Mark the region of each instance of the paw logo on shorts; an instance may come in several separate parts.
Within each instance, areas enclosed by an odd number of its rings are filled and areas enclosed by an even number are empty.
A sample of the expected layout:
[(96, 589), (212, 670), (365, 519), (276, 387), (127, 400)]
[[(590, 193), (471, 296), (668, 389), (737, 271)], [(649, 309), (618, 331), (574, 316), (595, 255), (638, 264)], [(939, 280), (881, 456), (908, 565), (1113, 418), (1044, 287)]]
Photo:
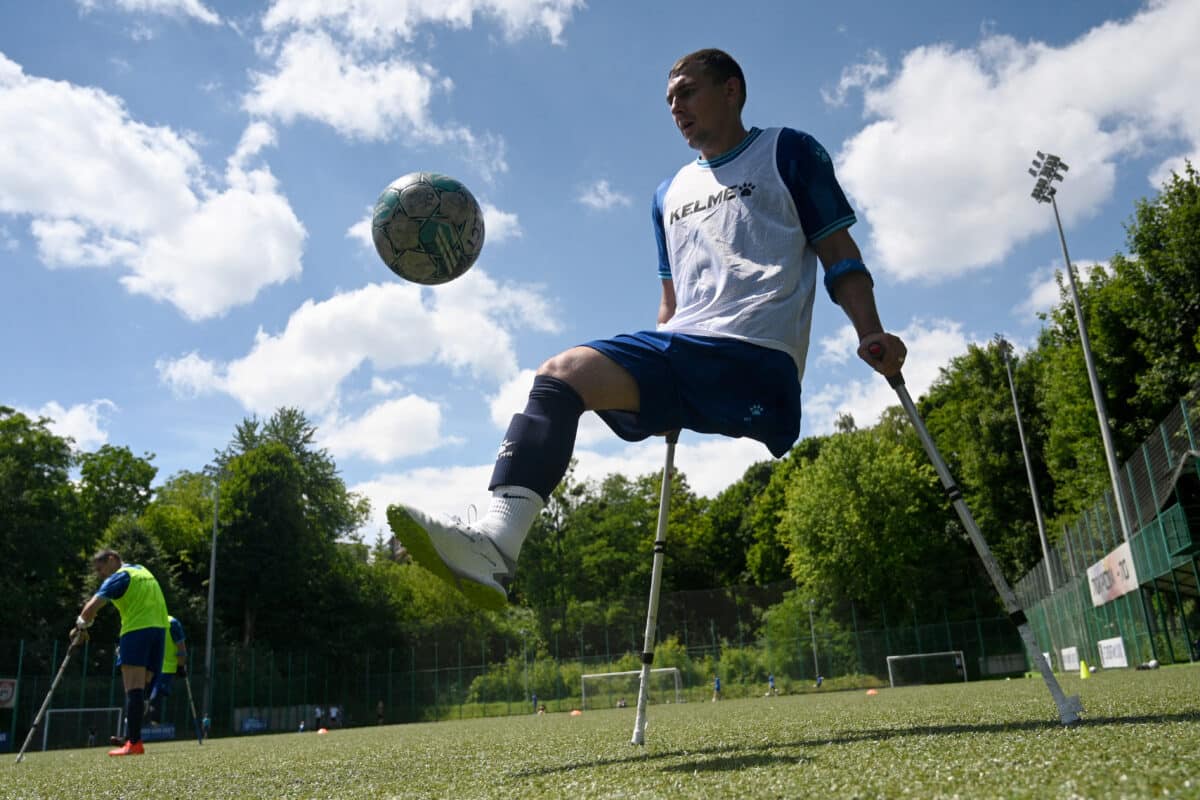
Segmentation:
[(756, 185), (750, 182), (744, 182), (737, 187), (738, 192), (741, 197), (748, 197), (752, 195), (752, 193), (756, 187)]
[(749, 410), (749, 415), (742, 420), (747, 423), (751, 423), (755, 417), (763, 416), (764, 410), (760, 404), (753, 404)]

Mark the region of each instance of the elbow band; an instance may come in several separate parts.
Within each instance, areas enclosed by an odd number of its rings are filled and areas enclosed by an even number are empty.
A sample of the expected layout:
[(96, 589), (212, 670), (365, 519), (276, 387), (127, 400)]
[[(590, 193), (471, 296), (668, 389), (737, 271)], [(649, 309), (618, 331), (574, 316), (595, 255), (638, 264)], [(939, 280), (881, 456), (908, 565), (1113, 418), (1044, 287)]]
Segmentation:
[(824, 272), (824, 284), (831, 299), (835, 304), (838, 302), (834, 293), (834, 286), (841, 277), (854, 272), (863, 272), (873, 284), (873, 279), (869, 271), (863, 262), (857, 259), (844, 259), (835, 263)]

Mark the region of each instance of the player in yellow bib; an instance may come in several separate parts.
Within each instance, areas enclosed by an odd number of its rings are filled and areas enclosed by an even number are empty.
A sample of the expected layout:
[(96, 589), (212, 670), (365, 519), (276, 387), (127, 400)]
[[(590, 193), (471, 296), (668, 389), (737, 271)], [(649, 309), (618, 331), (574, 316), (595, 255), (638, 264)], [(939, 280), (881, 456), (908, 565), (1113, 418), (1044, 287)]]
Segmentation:
[(93, 568), (103, 581), (95, 595), (86, 602), (77, 619), (75, 635), (85, 634), (101, 608), (110, 601), (117, 608), (121, 621), (118, 661), (126, 694), (127, 736), (123, 746), (108, 752), (110, 756), (140, 755), (144, 753), (141, 734), (145, 703), (145, 687), (161, 668), (163, 662), (165, 633), (169, 623), (166, 605), (160, 586), (149, 570), (137, 564), (124, 564), (118, 552), (104, 548), (93, 557)]
[(148, 721), (152, 726), (161, 724), (166, 699), (173, 691), (173, 680), (176, 675), (182, 678), (186, 677), (187, 648), (186, 637), (182, 624), (173, 616), (168, 616), (169, 624), (164, 641), (164, 656), (161, 671), (150, 688), (148, 715)]

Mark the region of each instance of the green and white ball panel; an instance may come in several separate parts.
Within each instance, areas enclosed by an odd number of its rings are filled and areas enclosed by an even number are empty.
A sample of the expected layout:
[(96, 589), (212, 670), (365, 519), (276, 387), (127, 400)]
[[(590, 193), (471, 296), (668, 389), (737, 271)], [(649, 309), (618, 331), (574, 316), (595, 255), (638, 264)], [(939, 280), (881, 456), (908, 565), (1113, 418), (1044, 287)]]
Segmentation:
[(484, 242), (484, 224), (482, 210), (469, 190), (455, 179), (435, 173), (412, 173), (393, 181), (379, 196), (373, 213), (372, 236), (379, 255), (393, 272), (405, 279), (427, 285), (439, 284), (459, 277), (471, 267), (477, 258)]

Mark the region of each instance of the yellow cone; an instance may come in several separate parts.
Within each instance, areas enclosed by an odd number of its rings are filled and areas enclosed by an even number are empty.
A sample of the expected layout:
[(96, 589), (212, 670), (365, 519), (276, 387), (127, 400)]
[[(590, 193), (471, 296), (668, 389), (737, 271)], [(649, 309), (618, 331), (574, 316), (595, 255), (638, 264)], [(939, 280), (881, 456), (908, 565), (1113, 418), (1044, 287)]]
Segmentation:
[(1087, 664), (1085, 660), (1080, 660), (1080, 679), (1088, 679), (1090, 676), (1090, 672)]

